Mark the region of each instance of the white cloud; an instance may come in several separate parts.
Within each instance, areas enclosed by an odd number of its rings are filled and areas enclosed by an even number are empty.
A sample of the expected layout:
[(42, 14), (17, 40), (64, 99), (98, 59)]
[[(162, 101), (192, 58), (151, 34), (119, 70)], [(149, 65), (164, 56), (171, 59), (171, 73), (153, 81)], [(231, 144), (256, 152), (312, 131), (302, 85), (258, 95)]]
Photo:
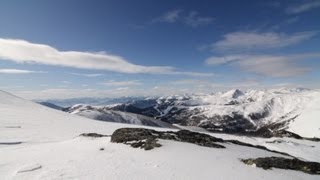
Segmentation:
[(169, 11), (165, 13), (159, 17), (152, 20), (153, 24), (155, 22), (162, 22), (173, 23), (179, 20), (180, 19), (180, 15), (182, 11), (183, 10), (171, 10), (173, 11)]
[(121, 91), (125, 91), (129, 89), (129, 87), (120, 87), (115, 90)]
[[(18, 63), (41, 64), (49, 65), (70, 67), (84, 69), (93, 69), (110, 71), (124, 73), (137, 73), (160, 74), (183, 75), (198, 76), (205, 75), (205, 73), (189, 72), (178, 72), (174, 67), (168, 66), (148, 66), (138, 65), (131, 63), (122, 57), (105, 53), (106, 52), (91, 52), (69, 51), (60, 51), (50, 46), (42, 44), (37, 44), (22, 40), (10, 39), (0, 39), (0, 60), (8, 60), (13, 61)], [(92, 74), (86, 76), (98, 76), (98, 74)]]
[[(239, 88), (243, 90), (248, 89), (260, 89), (271, 88), (277, 86), (288, 86), (288, 84), (272, 84), (266, 82), (256, 81), (248, 80), (250, 81), (242, 80), (241, 81), (229, 82), (224, 84), (220, 84), (200, 82), (200, 84), (190, 84), (190, 86), (176, 86), (171, 83), (160, 85), (153, 87), (148, 88), (144, 87), (118, 87), (103, 89), (81, 88), (77, 89), (67, 88), (60, 88), (37, 90), (28, 90), (30, 91), (8, 88), (10, 89), (5, 89), (14, 94), (27, 99), (58, 99), (81, 98), (85, 97), (102, 98), (109, 97), (113, 98), (127, 96), (162, 96), (178, 94), (206, 93), (210, 93), (218, 91), (223, 91), (236, 88)], [(303, 84), (304, 87), (308, 87), (319, 88), (319, 83), (317, 84), (312, 83), (311, 85)], [(294, 87), (301, 87), (301, 84), (297, 85)]]
[(108, 93), (108, 92), (104, 94), (104, 93), (105, 92), (92, 89), (87, 88), (87, 89), (82, 88), (82, 89), (59, 88), (58, 88), (49, 88), (51, 89), (35, 90), (15, 91), (13, 91), (13, 93), (21, 97), (28, 99), (61, 99), (72, 98), (91, 97), (102, 97)]
[(300, 17), (298, 16), (294, 17), (293, 17), (286, 20), (287, 25), (288, 24), (292, 24), (299, 21), (300, 19)]
[(193, 27), (198, 27), (198, 26), (211, 24), (214, 19), (215, 18), (209, 17), (201, 17), (197, 11), (192, 11), (188, 13), (187, 12), (183, 13), (183, 10), (173, 10), (168, 12), (167, 12), (160, 16), (160, 17), (155, 18), (150, 22), (155, 23), (160, 22), (171, 23), (175, 23), (179, 22), (187, 25)]
[(211, 65), (220, 65), (229, 63), (243, 59), (247, 58), (249, 56), (245, 55), (230, 55), (226, 56), (212, 56), (206, 59), (205, 62), (206, 64)]
[(187, 17), (185, 17), (185, 23), (190, 26), (193, 27), (197, 27), (203, 25), (207, 25), (211, 23), (215, 19), (211, 17), (202, 17), (198, 15), (199, 13), (195, 11), (192, 11), (192, 13), (191, 11)]
[(140, 89), (121, 87), (114, 87), (116, 88), (101, 89), (101, 90), (97, 89), (87, 88), (76, 89), (70, 88), (54, 88), (39, 90), (26, 90), (28, 91), (13, 90), (12, 93), (21, 97), (28, 99), (43, 99), (41, 100), (48, 99), (59, 99), (78, 98), (89, 97), (100, 98), (111, 97), (116, 98), (114, 97), (133, 96), (139, 96), (148, 95), (153, 93), (153, 91), (148, 91), (147, 93), (145, 89)]
[[(12, 90), (11, 93), (27, 99), (58, 99), (80, 98), (87, 97), (101, 98), (110, 97), (114, 98), (118, 97), (129, 96), (163, 96), (177, 94), (182, 94), (189, 93), (198, 92), (199, 88), (193, 88), (195, 87), (187, 88), (183, 88), (174, 86), (171, 84), (166, 85), (162, 86), (161, 85), (155, 88), (137, 87), (116, 87), (104, 89), (80, 88), (82, 89), (64, 88), (57, 88), (38, 90), (30, 90), (26, 91), (22, 90)], [(200, 90), (206, 90), (206, 92), (212, 91), (214, 89), (204, 88)]]
[(259, 55), (233, 55), (218, 57), (217, 56), (209, 57), (205, 62), (206, 64), (211, 65), (216, 65), (229, 64), (233, 66), (237, 67), (244, 71), (273, 77), (289, 77), (301, 75), (307, 73), (312, 69), (310, 67), (302, 66), (298, 61), (311, 58), (319, 58), (320, 54), (314, 53), (316, 54), (305, 54), (285, 56)]
[(167, 74), (176, 75), (184, 75), (188, 76), (201, 77), (208, 77), (215, 76), (215, 74), (213, 73), (207, 73), (191, 72), (172, 72)]
[(267, 32), (263, 33), (253, 32), (234, 32), (226, 34), (223, 39), (213, 44), (213, 50), (240, 50), (261, 49), (265, 49), (283, 47), (291, 45), (296, 44), (305, 40), (309, 39), (317, 34), (317, 32), (312, 31), (310, 32), (301, 32), (289, 35), (282, 33)]
[(318, 8), (320, 7), (320, 1), (318, 0), (313, 0), (305, 2), (302, 4), (291, 6), (286, 9), (286, 13), (289, 14), (296, 14), (305, 12), (313, 9)]
[(70, 73), (70, 74), (78, 76), (91, 77), (96, 77), (103, 76), (103, 74), (95, 73), (90, 74), (82, 73)]
[(120, 56), (112, 55), (105, 53), (100, 53), (72, 51), (60, 51), (54, 48), (47, 45), (31, 43), (27, 41), (22, 40), (4, 39), (0, 39), (0, 59), (5, 60), (11, 60), (20, 63), (30, 63), (63, 66), (86, 69), (96, 69), (112, 71), (124, 73), (166, 73), (175, 71), (173, 67), (165, 66), (148, 66), (136, 65), (129, 62)]
[(3, 90), (10, 89), (8, 90), (17, 89), (22, 89), (26, 87), (22, 85), (15, 85), (13, 86), (0, 86), (0, 89)]
[(179, 80), (172, 82), (172, 84), (185, 85), (195, 84), (208, 83), (208, 81), (195, 79), (182, 79), (180, 80)]
[(0, 69), (0, 74), (23, 74), (38, 73), (42, 73), (44, 72), (38, 71), (23, 70), (19, 69)]
[(253, 57), (249, 59), (243, 61), (239, 61), (239, 66), (241, 69), (246, 71), (255, 73), (265, 75), (276, 77), (288, 77), (301, 75), (311, 70), (310, 69), (310, 68), (305, 67), (295, 64), (290, 58), (281, 56), (262, 56), (258, 57)]
[(111, 81), (101, 83), (102, 85), (109, 86), (137, 86), (142, 84), (142, 83), (136, 80), (130, 81), (121, 81), (109, 80)]

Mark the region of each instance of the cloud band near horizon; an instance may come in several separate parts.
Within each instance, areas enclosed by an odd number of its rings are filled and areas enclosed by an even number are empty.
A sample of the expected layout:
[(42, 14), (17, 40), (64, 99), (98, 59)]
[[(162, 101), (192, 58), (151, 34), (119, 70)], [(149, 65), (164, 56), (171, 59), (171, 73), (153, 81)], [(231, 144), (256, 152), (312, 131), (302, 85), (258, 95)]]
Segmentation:
[(16, 39), (6, 39), (0, 38), (0, 60), (13, 61), (17, 63), (38, 64), (69, 67), (83, 69), (99, 70), (103, 70), (122, 73), (133, 74), (141, 73), (152, 74), (159, 74), (178, 75), (180, 74), (194, 76), (211, 76), (212, 74), (201, 73), (195, 72), (184, 72), (176, 71), (176, 68), (169, 66), (147, 66), (139, 65), (131, 63), (123, 57), (102, 52), (92, 52), (70, 51), (60, 51), (57, 49), (48, 45), (32, 43), (24, 40)]

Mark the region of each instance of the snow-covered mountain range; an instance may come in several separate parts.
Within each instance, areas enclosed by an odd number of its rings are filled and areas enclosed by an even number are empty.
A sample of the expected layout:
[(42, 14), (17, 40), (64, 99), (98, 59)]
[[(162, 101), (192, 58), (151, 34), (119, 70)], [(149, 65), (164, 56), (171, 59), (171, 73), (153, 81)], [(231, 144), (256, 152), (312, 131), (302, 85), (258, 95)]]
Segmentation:
[[(301, 140), (290, 138), (261, 138), (231, 135), (220, 133), (212, 133), (204, 131), (201, 136), (210, 135), (213, 139), (220, 138), (225, 139), (218, 143), (226, 148), (212, 148), (184, 142), (159, 139), (160, 147), (154, 150), (147, 151), (133, 148), (124, 144), (112, 143), (109, 136), (121, 128), (148, 128), (160, 132), (164, 131), (176, 132), (176, 129), (159, 128), (120, 123), (113, 123), (94, 120), (46, 107), (36, 103), (20, 98), (8, 93), (0, 91), (0, 179), (111, 179), (223, 179), (311, 179), (318, 179), (320, 175), (312, 175), (298, 171), (279, 169), (266, 170), (250, 165), (243, 163), (241, 159), (264, 157), (277, 157), (289, 160), (294, 157), (304, 161), (320, 162), (320, 146), (318, 142), (306, 140)], [(89, 137), (79, 136), (84, 133), (97, 133), (107, 135), (100, 137)], [(181, 126), (181, 128), (200, 130), (193, 127)]]
[(173, 127), (171, 124), (166, 122), (157, 120), (151, 117), (146, 116), (138, 114), (113, 110), (110, 110), (107, 105), (102, 107), (96, 106), (84, 105), (78, 104), (80, 105), (75, 105), (69, 108), (62, 109), (65, 111), (69, 112), (69, 113), (78, 115), (97, 120), (112, 122), (113, 122), (142, 125), (158, 127), (166, 127), (168, 128)]
[(172, 124), (177, 124), (187, 126), (197, 126), (213, 132), (220, 132), (242, 134), (253, 135), (267, 137), (277, 136), (314, 137), (320, 137), (320, 91), (300, 88), (291, 89), (283, 88), (282, 89), (260, 90), (253, 90), (243, 91), (236, 89), (225, 92), (220, 92), (208, 94), (179, 95), (155, 98), (149, 98), (132, 100), (126, 103), (104, 106), (76, 105), (66, 109), (67, 112), (95, 119), (119, 122), (153, 125), (149, 123), (140, 123), (138, 119), (142, 121), (145, 119), (152, 123), (165, 122)]
[(79, 98), (61, 99), (48, 99), (44, 101), (42, 100), (33, 100), (36, 102), (43, 102), (52, 104), (56, 105), (60, 107), (68, 107), (72, 106), (76, 104), (88, 104), (97, 106), (104, 105), (108, 105), (120, 103), (126, 103), (132, 101), (141, 100), (145, 98), (146, 97), (136, 97), (124, 96), (126, 97), (110, 98), (97, 98), (89, 97)]

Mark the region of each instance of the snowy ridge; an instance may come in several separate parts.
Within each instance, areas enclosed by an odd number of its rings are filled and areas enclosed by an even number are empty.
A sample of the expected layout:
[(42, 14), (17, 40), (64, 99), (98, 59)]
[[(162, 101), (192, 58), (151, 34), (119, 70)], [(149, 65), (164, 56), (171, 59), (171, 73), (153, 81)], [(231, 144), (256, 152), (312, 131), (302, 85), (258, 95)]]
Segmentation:
[[(110, 109), (140, 114), (156, 118), (171, 123), (185, 125), (198, 126), (213, 131), (219, 131), (235, 133), (255, 132), (263, 128), (267, 131), (275, 131), (285, 130), (306, 137), (320, 137), (320, 122), (317, 117), (320, 117), (320, 110), (316, 107), (320, 107), (320, 91), (298, 88), (293, 89), (281, 88), (282, 89), (260, 90), (250, 90), (243, 92), (237, 89), (224, 92), (219, 92), (211, 94), (201, 94), (178, 96), (179, 95), (158, 98), (154, 99), (154, 104), (150, 103), (150, 98), (148, 105), (144, 108), (140, 108), (133, 102), (115, 106)], [(144, 102), (140, 99), (139, 104)]]
[(99, 106), (94, 106), (78, 104), (71, 107), (67, 109), (64, 110), (70, 113), (78, 115), (92, 119), (111, 122), (125, 123), (129, 124), (142, 125), (158, 127), (174, 128), (171, 124), (158, 120), (156, 120), (150, 117), (142, 115), (132, 113), (128, 112), (124, 112), (111, 110), (109, 108), (114, 106), (107, 106), (103, 107)]
[[(135, 149), (123, 144), (110, 143), (110, 137), (95, 138), (79, 137), (79, 134), (92, 132), (110, 135), (118, 128), (127, 127), (143, 127), (128, 124), (97, 121), (56, 110), (19, 98), (4, 92), (0, 92), (0, 155), (0, 179), (8, 180), (15, 179), (94, 179), (137, 179), (220, 179), (289, 179), (318, 179), (318, 175), (311, 175), (296, 171), (276, 169), (266, 171), (262, 169), (245, 165), (238, 159), (275, 156), (284, 157), (282, 155), (259, 149), (231, 144), (224, 144), (227, 148), (221, 149), (202, 147), (194, 144), (163, 140), (159, 140), (163, 147), (148, 152), (140, 149)], [(271, 149), (283, 151), (302, 159), (320, 162), (319, 156), (320, 150), (319, 143), (310, 141), (292, 139), (263, 139), (248, 137), (241, 137), (229, 135), (207, 133), (213, 136), (230, 139), (237, 139), (254, 144), (267, 145)], [(151, 127), (162, 132), (169, 129)], [(276, 143), (270, 142), (276, 140)]]

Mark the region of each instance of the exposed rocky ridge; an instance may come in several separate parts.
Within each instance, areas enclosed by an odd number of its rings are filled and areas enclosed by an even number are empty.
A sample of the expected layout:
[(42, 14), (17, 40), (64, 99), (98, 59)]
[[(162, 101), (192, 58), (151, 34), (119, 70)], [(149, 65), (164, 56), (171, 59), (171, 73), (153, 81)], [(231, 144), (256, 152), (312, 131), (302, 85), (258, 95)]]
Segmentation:
[(138, 128), (122, 128), (115, 130), (111, 136), (111, 142), (128, 144), (135, 148), (139, 147), (148, 150), (152, 149), (155, 147), (159, 147), (162, 145), (156, 142), (158, 139), (171, 140), (182, 142), (186, 142), (191, 143), (198, 145), (207, 147), (220, 148), (226, 148), (220, 143), (230, 143), (242, 146), (250, 147), (260, 149), (271, 152), (292, 157), (294, 157), (287, 153), (271, 150), (263, 146), (258, 145), (254, 145), (236, 140), (226, 140), (219, 138), (206, 134), (187, 130), (173, 131), (158, 131), (150, 129)]
[(320, 163), (314, 162), (310, 162), (302, 161), (288, 154), (287, 153), (270, 150), (263, 146), (258, 145), (254, 145), (242, 142), (235, 140), (225, 140), (218, 138), (205, 134), (186, 130), (182, 130), (175, 132), (170, 131), (162, 132), (149, 129), (137, 128), (123, 128), (115, 130), (111, 137), (111, 142), (118, 143), (123, 143), (129, 145), (134, 148), (140, 148), (145, 150), (149, 150), (163, 146), (158, 142), (158, 139), (171, 140), (182, 142), (186, 142), (196, 144), (202, 146), (214, 148), (226, 148), (220, 143), (230, 143), (238, 145), (261, 149), (271, 152), (281, 154), (287, 156), (293, 157), (293, 159), (291, 159), (280, 157), (267, 157), (252, 159), (242, 159), (241, 161), (248, 165), (254, 165), (261, 168), (266, 169), (278, 168), (283, 169), (295, 170), (304, 172), (310, 174), (320, 174)]
[(171, 140), (196, 144), (201, 146), (217, 148), (225, 148), (225, 147), (216, 143), (220, 143), (224, 142), (223, 139), (218, 138), (205, 134), (190, 131), (186, 130), (181, 130), (176, 132), (170, 131), (163, 132), (161, 131), (157, 131), (149, 129), (137, 128), (122, 128), (116, 130), (111, 137), (111, 142), (128, 144), (135, 148), (139, 147), (148, 150), (155, 148), (153, 147), (158, 147), (162, 146), (157, 142), (158, 139)]
[(294, 158), (295, 159), (289, 159), (281, 157), (262, 157), (264, 158), (248, 159), (244, 159), (241, 161), (248, 165), (255, 165), (256, 167), (260, 167), (266, 170), (269, 169), (276, 168), (293, 170), (300, 171), (310, 174), (320, 174), (320, 163), (314, 162), (310, 162), (302, 161), (298, 159)]

